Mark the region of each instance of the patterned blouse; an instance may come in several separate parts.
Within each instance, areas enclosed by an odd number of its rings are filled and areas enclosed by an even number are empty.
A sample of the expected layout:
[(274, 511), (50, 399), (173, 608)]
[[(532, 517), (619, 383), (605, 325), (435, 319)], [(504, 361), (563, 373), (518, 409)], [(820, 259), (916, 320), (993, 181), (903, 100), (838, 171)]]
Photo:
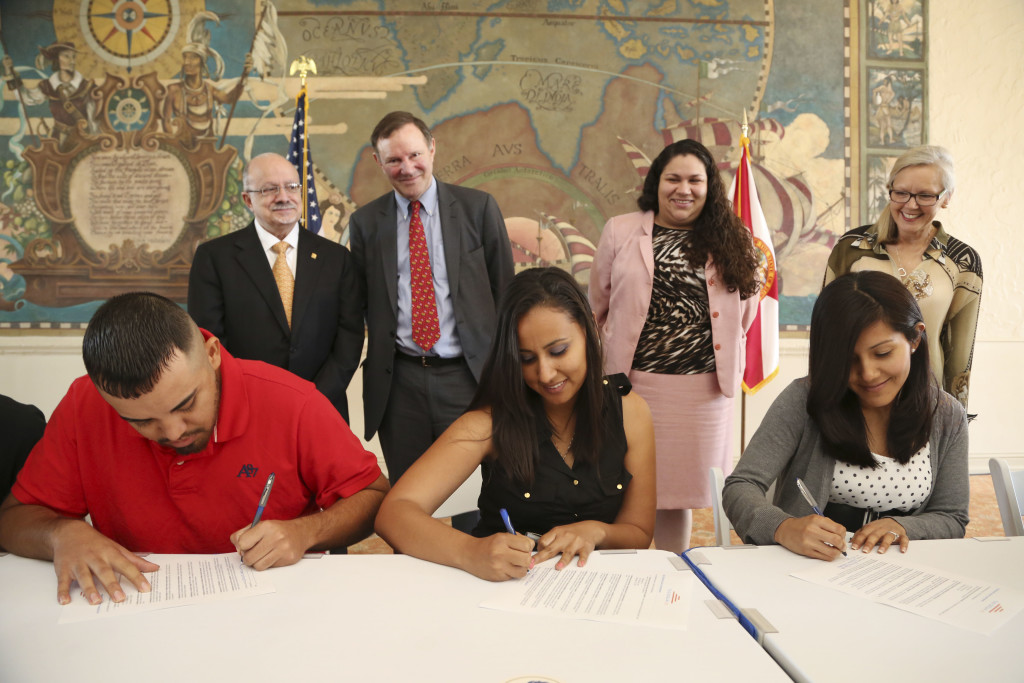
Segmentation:
[[(983, 279), (981, 262), (976, 250), (945, 232), (940, 222), (935, 221), (936, 232), (920, 263), (901, 279), (917, 300), (924, 318), (932, 369), (944, 389), (955, 397), (967, 409), (968, 390)], [(838, 240), (829, 258), (823, 286), (843, 274), (865, 270), (883, 271), (898, 278), (896, 266), (879, 240), (875, 226), (863, 226), (846, 233)]]
[(891, 458), (872, 454), (879, 467), (871, 468), (836, 461), (829, 498), (829, 502), (836, 502), (860, 508), (867, 508), (877, 511), (898, 510), (904, 512), (909, 512), (919, 507), (932, 491), (932, 470), (927, 443), (904, 465)]
[(692, 267), (686, 257), (692, 235), (691, 231), (666, 228), (656, 224), (653, 229), (652, 240), (655, 269), (649, 311), (634, 354), (633, 369), (658, 374), (699, 374), (715, 372), (715, 364), (708, 296), (703, 265)]

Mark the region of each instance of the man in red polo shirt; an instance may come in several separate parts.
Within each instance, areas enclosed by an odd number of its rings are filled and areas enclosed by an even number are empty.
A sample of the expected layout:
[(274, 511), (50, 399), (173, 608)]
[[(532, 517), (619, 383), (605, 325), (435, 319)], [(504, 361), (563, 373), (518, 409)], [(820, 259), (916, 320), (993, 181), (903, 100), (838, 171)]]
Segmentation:
[[(365, 450), (328, 400), (311, 383), (263, 362), (235, 359), (221, 347), (217, 338), (199, 329), (178, 305), (153, 293), (131, 293), (114, 297), (97, 310), (83, 338), (83, 356), (88, 375), (75, 381), (55, 412), (0, 510), (0, 547), (18, 555), (53, 560), (58, 579), (58, 601), (68, 603), (71, 580), (77, 580), (89, 602), (100, 603), (99, 583), (115, 602), (125, 599), (117, 575), (121, 574), (143, 592), (151, 588), (142, 573), (158, 567), (134, 553), (242, 553), (245, 563), (257, 569), (295, 564), (307, 550), (343, 546), (367, 537), (388, 485), (372, 455)], [(276, 475), (261, 521), (249, 529), (269, 474)], [(82, 520), (91, 514), (92, 526)]]

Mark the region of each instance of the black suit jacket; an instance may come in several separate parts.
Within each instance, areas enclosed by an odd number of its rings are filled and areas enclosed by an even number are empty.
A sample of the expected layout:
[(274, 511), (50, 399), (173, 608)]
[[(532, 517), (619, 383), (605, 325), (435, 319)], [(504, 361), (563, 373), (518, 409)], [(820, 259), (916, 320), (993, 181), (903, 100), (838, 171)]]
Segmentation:
[(6, 396), (0, 395), (0, 435), (3, 435), (0, 444), (0, 501), (5, 499), (34, 446), (42, 437), (47, 423), (42, 412), (35, 406), (18, 402)]
[(254, 222), (245, 228), (199, 245), (194, 257), (189, 278), (188, 311), (197, 324), (217, 336), (232, 354), (240, 358), (261, 360), (286, 369), (311, 382), (333, 403), (344, 419), (348, 421), (346, 389), (358, 365), (364, 338), (361, 301), (351, 255), (345, 247), (302, 229), (299, 233), (291, 331), (288, 324), (270, 264), (257, 235)]
[[(514, 273), (512, 253), (504, 221), (496, 201), (486, 192), (438, 182), (439, 215), (451, 295), (454, 306), (457, 331), (468, 366), (478, 381), (489, 351), (496, 322), (497, 302)], [(366, 440), (372, 438), (380, 424), (388, 401), (397, 339), (397, 286), (398, 282), (397, 201), (392, 191), (355, 211), (350, 220), (350, 244), (363, 289), (368, 339), (367, 355), (363, 371), (363, 392)]]

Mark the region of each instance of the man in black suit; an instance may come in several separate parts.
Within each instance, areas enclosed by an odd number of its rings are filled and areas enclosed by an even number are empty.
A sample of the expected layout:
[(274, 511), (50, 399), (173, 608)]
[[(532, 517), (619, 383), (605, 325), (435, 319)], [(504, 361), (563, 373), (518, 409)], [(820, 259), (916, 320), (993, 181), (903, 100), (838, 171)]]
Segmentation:
[[(363, 391), (366, 440), (378, 431), (390, 481), (394, 482), (469, 405), (487, 356), (495, 326), (497, 301), (513, 275), (513, 259), (504, 221), (494, 198), (485, 192), (442, 183), (432, 176), (435, 142), (425, 123), (407, 112), (391, 112), (380, 121), (370, 136), (375, 159), (395, 189), (354, 212), (350, 222), (350, 245), (363, 286), (369, 345), (363, 373)], [(425, 304), (432, 334), (419, 335), (413, 312), (414, 299)], [(416, 298), (417, 272), (424, 274), (418, 281), (432, 284), (433, 296)], [(418, 251), (417, 233), (425, 243), (426, 252)], [(429, 251), (429, 267), (422, 263)]]
[[(196, 251), (189, 277), (188, 310), (195, 322), (216, 336), (235, 357), (267, 361), (314, 383), (348, 422), (346, 389), (358, 365), (364, 337), (361, 298), (356, 291), (358, 283), (347, 248), (300, 228), (301, 186), (296, 168), (280, 154), (263, 154), (250, 160), (243, 172), (243, 200), (254, 215), (254, 221), (243, 229), (201, 244)], [(276, 278), (293, 278), (291, 300), (286, 307)]]

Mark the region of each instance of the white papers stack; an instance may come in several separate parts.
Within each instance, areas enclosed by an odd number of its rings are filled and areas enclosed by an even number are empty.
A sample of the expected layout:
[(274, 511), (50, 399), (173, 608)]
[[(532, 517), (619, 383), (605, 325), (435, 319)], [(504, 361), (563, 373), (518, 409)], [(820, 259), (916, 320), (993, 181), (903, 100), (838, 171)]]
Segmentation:
[(100, 605), (90, 605), (80, 591), (72, 591), (72, 601), (62, 609), (58, 623), (63, 624), (209, 602), (272, 593), (276, 591), (265, 575), (241, 563), (238, 553), (219, 555), (153, 555), (146, 558), (160, 566), (159, 570), (146, 575), (152, 587), (150, 593), (141, 593), (128, 581), (122, 577), (120, 582), (126, 596), (124, 602), (114, 603), (105, 594)]
[(794, 573), (794, 577), (897, 608), (972, 631), (988, 634), (1009, 621), (1024, 608), (1024, 594), (1004, 587), (908, 562), (901, 556), (888, 557), (857, 552), (829, 563), (822, 563), (811, 569)]
[(481, 603), (481, 607), (492, 609), (576, 619), (639, 624), (682, 630), (686, 629), (690, 606), (690, 595), (694, 578), (691, 572), (615, 571), (601, 568), (595, 553), (586, 567), (572, 565), (559, 571), (554, 570), (555, 558), (536, 567), (523, 579), (502, 584), (491, 598)]

